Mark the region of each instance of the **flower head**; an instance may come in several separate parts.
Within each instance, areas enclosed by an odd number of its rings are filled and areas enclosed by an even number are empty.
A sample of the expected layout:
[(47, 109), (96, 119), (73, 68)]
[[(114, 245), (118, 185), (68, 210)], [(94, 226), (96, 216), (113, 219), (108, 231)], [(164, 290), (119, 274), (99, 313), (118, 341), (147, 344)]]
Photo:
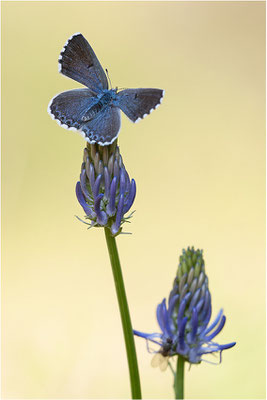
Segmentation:
[(129, 176), (125, 168), (116, 141), (114, 143), (108, 146), (100, 146), (96, 144), (88, 144), (84, 151), (84, 160), (82, 164), (80, 179), (76, 186), (76, 195), (79, 202), (86, 214), (86, 218), (91, 220), (91, 226), (109, 227), (114, 237), (122, 231), (121, 225), (129, 218), (124, 216), (130, 209), (134, 201), (136, 193), (136, 185), (134, 179), (130, 181)]
[(213, 322), (209, 325), (212, 310), (211, 303), (211, 297), (208, 286), (208, 279), (205, 273), (203, 254), (201, 250), (196, 250), (192, 247), (184, 250), (180, 258), (177, 274), (174, 281), (173, 288), (169, 296), (167, 308), (165, 297), (157, 308), (157, 319), (162, 333), (147, 334), (134, 330), (134, 334), (144, 338), (151, 342), (158, 344), (161, 348), (155, 353), (159, 353), (164, 357), (179, 355), (185, 358), (188, 362), (196, 364), (201, 362), (204, 354), (220, 352), (234, 346), (235, 342), (221, 345), (213, 341), (213, 340), (225, 325), (226, 318), (223, 314), (223, 310), (220, 311)]

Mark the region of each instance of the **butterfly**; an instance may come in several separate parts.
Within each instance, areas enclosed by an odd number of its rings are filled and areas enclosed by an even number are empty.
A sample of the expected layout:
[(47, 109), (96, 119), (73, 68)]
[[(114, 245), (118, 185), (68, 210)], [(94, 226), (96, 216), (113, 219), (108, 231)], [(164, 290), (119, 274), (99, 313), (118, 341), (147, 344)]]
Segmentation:
[(124, 112), (131, 121), (136, 122), (143, 118), (159, 105), (164, 94), (164, 90), (151, 88), (125, 89), (118, 92), (118, 88), (109, 88), (107, 76), (103, 69), (92, 48), (81, 33), (76, 33), (68, 39), (59, 56), (59, 72), (68, 77), (86, 86), (86, 88), (76, 89), (66, 91), (55, 96), (50, 102), (48, 106), (48, 112), (52, 118), (56, 120), (63, 128), (80, 132), (89, 143), (96, 143), (103, 146), (111, 144), (118, 136), (121, 124), (121, 119), (120, 110)]

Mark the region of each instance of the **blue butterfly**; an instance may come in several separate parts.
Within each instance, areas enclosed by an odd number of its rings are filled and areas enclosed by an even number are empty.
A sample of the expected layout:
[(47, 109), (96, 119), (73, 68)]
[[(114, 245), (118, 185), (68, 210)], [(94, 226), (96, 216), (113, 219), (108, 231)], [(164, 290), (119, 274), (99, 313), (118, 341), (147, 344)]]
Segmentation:
[(68, 40), (60, 54), (59, 61), (59, 72), (68, 77), (86, 86), (88, 88), (70, 90), (59, 94), (52, 99), (48, 107), (48, 112), (64, 129), (77, 130), (82, 134), (89, 143), (97, 143), (103, 146), (111, 144), (117, 137), (119, 133), (121, 123), (120, 110), (124, 112), (131, 121), (136, 122), (148, 114), (159, 105), (164, 94), (164, 91), (159, 89), (127, 89), (120, 91), (117, 89), (109, 89), (107, 77), (93, 50), (81, 33), (76, 33)]

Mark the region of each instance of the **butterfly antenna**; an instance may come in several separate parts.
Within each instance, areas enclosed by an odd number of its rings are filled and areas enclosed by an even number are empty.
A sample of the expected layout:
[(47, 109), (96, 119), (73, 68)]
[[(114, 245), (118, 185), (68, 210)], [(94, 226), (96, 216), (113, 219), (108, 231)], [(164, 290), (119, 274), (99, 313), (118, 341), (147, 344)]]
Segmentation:
[(108, 79), (111, 89), (112, 87), (111, 81), (109, 75), (109, 74), (107, 69), (105, 69)]

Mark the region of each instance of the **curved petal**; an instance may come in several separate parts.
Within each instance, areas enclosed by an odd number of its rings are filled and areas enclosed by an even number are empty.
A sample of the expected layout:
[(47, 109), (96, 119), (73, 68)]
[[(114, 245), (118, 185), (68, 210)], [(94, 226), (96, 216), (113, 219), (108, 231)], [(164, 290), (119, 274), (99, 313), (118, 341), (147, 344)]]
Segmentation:
[(93, 211), (90, 206), (89, 206), (85, 200), (84, 195), (81, 188), (80, 182), (77, 182), (76, 187), (76, 195), (79, 202), (83, 209), (86, 214), (86, 215), (91, 216), (93, 215)]
[(211, 330), (215, 328), (216, 324), (217, 325), (221, 318), (223, 314), (223, 309), (221, 309), (217, 315), (215, 319), (211, 325), (205, 330), (205, 335), (207, 335)]
[(211, 340), (222, 330), (224, 326), (226, 321), (226, 317), (224, 316), (222, 316), (222, 317), (219, 324), (215, 330), (208, 336), (206, 336), (206, 340), (210, 341)]

